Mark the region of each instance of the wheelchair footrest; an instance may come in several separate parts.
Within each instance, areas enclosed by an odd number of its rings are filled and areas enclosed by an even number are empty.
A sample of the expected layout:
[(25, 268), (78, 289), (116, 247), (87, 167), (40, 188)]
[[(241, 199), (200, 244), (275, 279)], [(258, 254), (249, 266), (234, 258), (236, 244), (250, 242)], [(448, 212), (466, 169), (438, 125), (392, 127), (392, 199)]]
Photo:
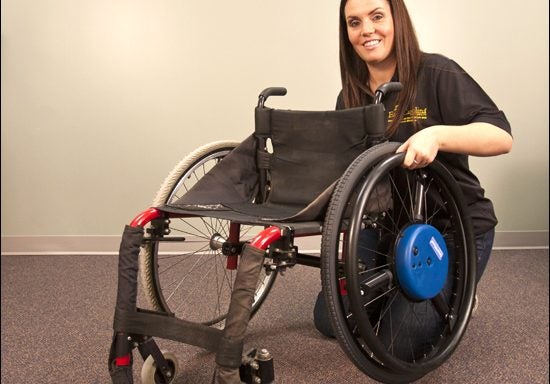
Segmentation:
[(243, 364), (240, 366), (239, 371), (241, 381), (247, 384), (269, 384), (274, 383), (274, 371), (273, 358), (267, 349), (261, 349), (258, 351), (254, 348), (249, 351), (246, 355), (243, 355)]

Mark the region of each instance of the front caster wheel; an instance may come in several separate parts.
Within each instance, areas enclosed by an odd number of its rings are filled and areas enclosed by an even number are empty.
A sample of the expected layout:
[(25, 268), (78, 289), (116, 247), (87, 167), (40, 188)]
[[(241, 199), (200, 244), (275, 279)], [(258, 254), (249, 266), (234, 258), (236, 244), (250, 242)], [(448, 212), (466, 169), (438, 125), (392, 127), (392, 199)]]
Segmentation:
[(179, 368), (177, 359), (173, 353), (165, 351), (162, 351), (162, 353), (167, 362), (169, 367), (168, 380), (166, 380), (161, 373), (157, 368), (154, 358), (150, 356), (145, 360), (141, 370), (141, 382), (144, 384), (168, 384), (173, 383), (175, 378), (179, 373)]

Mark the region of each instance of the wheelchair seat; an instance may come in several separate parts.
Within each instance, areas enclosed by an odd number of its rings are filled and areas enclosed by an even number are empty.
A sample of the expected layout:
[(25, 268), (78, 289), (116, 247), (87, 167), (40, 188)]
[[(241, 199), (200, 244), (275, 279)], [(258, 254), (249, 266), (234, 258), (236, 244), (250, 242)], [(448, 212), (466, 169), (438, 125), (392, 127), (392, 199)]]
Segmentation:
[[(255, 133), (243, 141), (239, 146), (226, 156), (185, 194), (177, 200), (158, 209), (177, 214), (198, 214), (250, 223), (302, 222), (323, 220), (323, 215), (337, 181), (352, 161), (374, 143), (380, 141), (385, 125), (376, 122), (383, 109), (381, 103), (364, 107), (334, 111), (304, 111), (280, 110), (258, 107), (256, 113)], [(387, 207), (389, 201), (379, 201), (380, 207)], [(272, 149), (262, 144), (269, 141)], [(380, 193), (381, 198), (389, 194)]]

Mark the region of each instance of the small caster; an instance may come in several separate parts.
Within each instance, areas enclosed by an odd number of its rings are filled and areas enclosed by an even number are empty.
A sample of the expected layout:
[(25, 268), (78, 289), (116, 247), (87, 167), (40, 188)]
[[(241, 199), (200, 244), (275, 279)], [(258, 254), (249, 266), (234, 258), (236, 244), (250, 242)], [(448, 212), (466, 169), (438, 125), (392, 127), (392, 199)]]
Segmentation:
[(143, 365), (141, 371), (141, 380), (142, 384), (169, 384), (173, 382), (175, 378), (179, 373), (179, 368), (177, 359), (173, 353), (165, 351), (161, 351), (169, 366), (169, 371), (166, 376), (167, 376), (167, 382), (164, 378), (161, 373), (157, 368), (153, 356), (148, 356)]

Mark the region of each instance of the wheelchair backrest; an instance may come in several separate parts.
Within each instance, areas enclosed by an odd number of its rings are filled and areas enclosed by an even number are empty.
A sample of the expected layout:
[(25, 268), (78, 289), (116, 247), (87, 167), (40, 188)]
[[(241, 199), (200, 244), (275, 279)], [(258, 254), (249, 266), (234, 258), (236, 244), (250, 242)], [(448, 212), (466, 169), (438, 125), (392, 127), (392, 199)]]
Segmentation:
[[(259, 172), (267, 175), (259, 180), (266, 180), (267, 185), (260, 186), (261, 190), (269, 188), (267, 203), (304, 206), (310, 203), (337, 180), (356, 157), (375, 142), (381, 140), (385, 129), (384, 118), (384, 108), (382, 104), (375, 104), (363, 107), (332, 111), (303, 111), (281, 110), (259, 107), (255, 110), (255, 135), (259, 141), (257, 157)], [(267, 139), (271, 140), (273, 150), (270, 154), (264, 144)]]

